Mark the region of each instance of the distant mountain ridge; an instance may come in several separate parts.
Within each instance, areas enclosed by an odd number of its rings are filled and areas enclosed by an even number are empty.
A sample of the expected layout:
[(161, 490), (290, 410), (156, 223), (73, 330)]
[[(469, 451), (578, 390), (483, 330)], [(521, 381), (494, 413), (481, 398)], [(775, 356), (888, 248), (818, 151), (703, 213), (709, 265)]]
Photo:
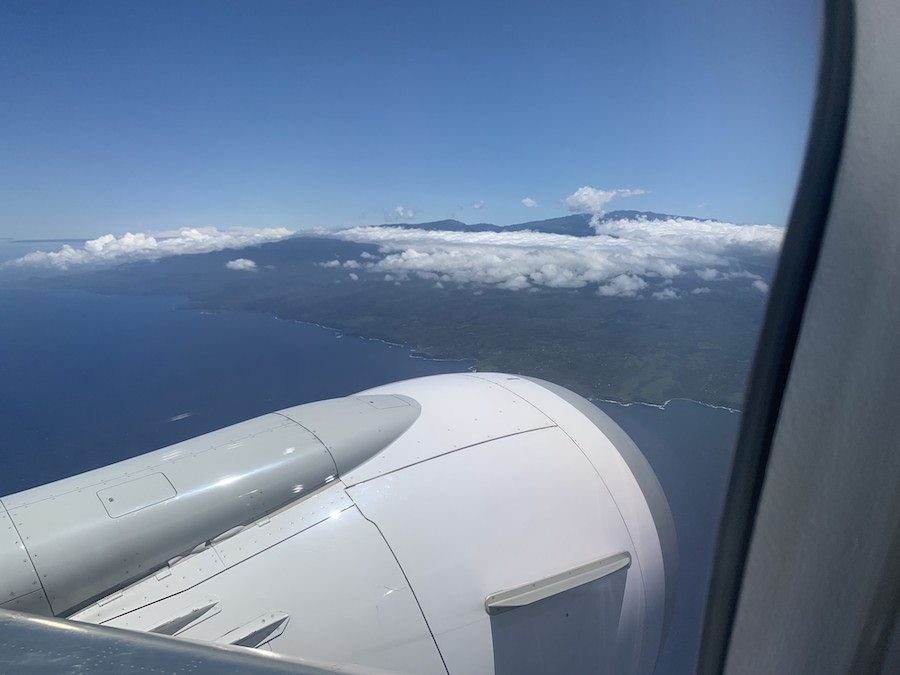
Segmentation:
[[(381, 226), (432, 231), (476, 232), (511, 232), (530, 231), (581, 237), (588, 237), (596, 234), (591, 224), (592, 214), (575, 214), (571, 215), (504, 226), (485, 223), (469, 224), (453, 219), (448, 219), (423, 223), (389, 223)], [(600, 222), (624, 219), (636, 219), (640, 218), (652, 221), (679, 218), (687, 218), (700, 221), (711, 220), (689, 216), (683, 216), (631, 210), (618, 210), (607, 213), (600, 218)]]

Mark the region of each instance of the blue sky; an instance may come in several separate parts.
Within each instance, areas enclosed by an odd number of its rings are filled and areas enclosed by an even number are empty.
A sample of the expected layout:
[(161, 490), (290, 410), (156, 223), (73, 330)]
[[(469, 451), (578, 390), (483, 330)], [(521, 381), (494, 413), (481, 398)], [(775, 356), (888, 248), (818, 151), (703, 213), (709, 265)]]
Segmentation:
[[(417, 221), (454, 217), (469, 222), (511, 223), (564, 215), (563, 199), (580, 187), (645, 189), (650, 193), (616, 200), (607, 207), (643, 209), (745, 222), (782, 224), (788, 212), (803, 149), (814, 88), (818, 22), (816, 2), (517, 2), (317, 1), (277, 2), (6, 2), (0, 8), (0, 237), (87, 236), (202, 226), (331, 227), (383, 222), (400, 205)], [(528, 196), (538, 204), (529, 209), (520, 201)]]

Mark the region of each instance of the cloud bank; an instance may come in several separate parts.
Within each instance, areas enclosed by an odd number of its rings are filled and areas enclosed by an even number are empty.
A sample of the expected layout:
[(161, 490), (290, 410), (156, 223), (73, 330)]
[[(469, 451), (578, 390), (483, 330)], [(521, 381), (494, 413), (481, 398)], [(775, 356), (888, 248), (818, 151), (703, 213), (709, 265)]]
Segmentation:
[(701, 252), (716, 254), (739, 254), (743, 252), (750, 253), (776, 254), (780, 248), (784, 229), (769, 225), (739, 225), (717, 221), (672, 217), (667, 219), (651, 220), (644, 218), (605, 220), (598, 220), (592, 224), (597, 234), (624, 239), (636, 245), (651, 245), (662, 251), (671, 246), (682, 250), (694, 248)]
[(6, 266), (16, 267), (33, 266), (67, 269), (74, 266), (107, 265), (140, 260), (153, 260), (168, 256), (211, 252), (228, 248), (239, 248), (279, 240), (296, 234), (285, 228), (238, 228), (225, 230), (209, 227), (205, 228), (183, 228), (176, 231), (159, 234), (137, 233), (127, 233), (119, 237), (109, 234), (86, 242), (80, 247), (65, 245), (59, 251), (51, 252), (36, 251), (6, 263)]
[(782, 228), (764, 225), (745, 225), (680, 218), (661, 220), (640, 219), (608, 221), (596, 224), (597, 237), (578, 237), (529, 231), (509, 232), (469, 232), (435, 231), (390, 227), (353, 228), (328, 234), (340, 239), (379, 246), (381, 259), (369, 257), (356, 261), (319, 263), (328, 266), (353, 266), (392, 281), (401, 281), (413, 278), (466, 285), (491, 286), (512, 290), (541, 288), (580, 288), (596, 285), (596, 292), (601, 296), (637, 297), (644, 291), (658, 300), (675, 300), (683, 296), (673, 289), (659, 290), (673, 279), (683, 275), (698, 277), (706, 283), (737, 278), (759, 279), (741, 267), (740, 258), (746, 254), (777, 254), (783, 234)]
[(257, 271), (257, 265), (255, 261), (243, 258), (239, 258), (237, 259), (226, 262), (225, 267), (231, 270), (240, 271)]

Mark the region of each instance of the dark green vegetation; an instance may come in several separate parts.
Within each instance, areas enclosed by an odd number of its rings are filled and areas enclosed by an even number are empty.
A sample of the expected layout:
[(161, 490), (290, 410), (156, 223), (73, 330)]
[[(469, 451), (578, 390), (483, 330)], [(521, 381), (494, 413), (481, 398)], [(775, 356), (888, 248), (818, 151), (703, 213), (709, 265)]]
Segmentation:
[[(316, 262), (357, 258), (364, 250), (378, 257), (378, 248), (325, 238), (301, 237), (239, 251), (230, 250), (123, 265), (117, 268), (61, 276), (32, 282), (107, 294), (182, 295), (192, 308), (270, 312), (282, 318), (321, 324), (362, 336), (409, 344), (423, 355), (448, 358), (475, 358), (479, 368), (532, 375), (556, 382), (587, 396), (622, 401), (662, 402), (679, 396), (717, 405), (739, 407), (765, 302), (764, 296), (751, 288), (747, 279), (713, 282), (710, 293), (690, 295), (697, 279), (675, 280), (674, 287), (684, 292), (681, 301), (661, 301), (645, 298), (598, 297), (594, 289), (546, 289), (534, 292), (453, 286), (438, 289), (431, 281), (411, 280), (398, 284), (383, 280), (383, 275), (357, 270), (359, 281), (350, 281), (347, 269), (317, 267)], [(260, 268), (255, 273), (226, 270), (224, 262), (238, 257), (252, 258)], [(759, 261), (770, 271), (772, 261)]]

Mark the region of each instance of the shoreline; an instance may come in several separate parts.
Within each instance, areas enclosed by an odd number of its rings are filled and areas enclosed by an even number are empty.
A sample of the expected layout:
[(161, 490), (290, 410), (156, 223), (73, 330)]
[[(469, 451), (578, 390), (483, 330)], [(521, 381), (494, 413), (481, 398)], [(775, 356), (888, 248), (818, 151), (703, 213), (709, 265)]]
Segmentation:
[[(292, 319), (284, 318), (270, 312), (262, 311), (260, 313), (274, 316), (277, 320), (311, 326), (330, 331), (336, 333), (335, 338), (342, 338), (346, 336), (363, 340), (377, 342), (392, 348), (400, 348), (409, 350), (408, 358), (436, 362), (446, 362), (461, 363), (470, 361), (475, 362), (478, 360), (473, 358), (433, 357), (422, 353), (410, 344), (393, 342), (388, 340), (347, 332), (342, 329), (324, 325), (316, 322), (297, 319)], [(243, 310), (223, 310), (226, 311), (245, 311)]]
[[(349, 333), (339, 328), (324, 325), (316, 322), (297, 319), (292, 319), (281, 317), (276, 314), (262, 310), (235, 310), (231, 309), (219, 310), (204, 310), (199, 311), (215, 312), (220, 311), (246, 311), (257, 312), (275, 317), (278, 320), (312, 326), (334, 332), (338, 338), (348, 336), (369, 341), (379, 342), (393, 348), (400, 348), (409, 349), (410, 353), (407, 358), (430, 361), (461, 363), (469, 361), (474, 363), (468, 368), (468, 372), (479, 372), (476, 367), (479, 359), (468, 357), (455, 358), (451, 357), (433, 357), (420, 353), (411, 345), (404, 343), (397, 343), (382, 339)], [(735, 414), (742, 414), (741, 410), (727, 406), (714, 404), (685, 397), (675, 397), (668, 399), (661, 404), (642, 401), (625, 402), (609, 399), (590, 397), (583, 397), (592, 403), (601, 402), (626, 407), (638, 405), (664, 410), (672, 401), (684, 401), (708, 408), (726, 411)]]
[[(333, 332), (336, 338), (347, 336), (369, 341), (379, 342), (391, 348), (401, 348), (409, 350), (408, 358), (427, 361), (455, 363), (472, 363), (467, 369), (470, 372), (477, 372), (478, 359), (470, 357), (433, 357), (419, 352), (411, 345), (347, 332), (342, 329), (312, 321), (282, 317), (276, 313), (265, 310), (226, 308), (214, 308), (191, 305), (192, 301), (189, 296), (152, 294), (144, 296), (134, 296), (80, 289), (52, 289), (55, 291), (86, 293), (103, 297), (152, 297), (173, 299), (182, 303), (172, 309), (196, 311), (202, 314), (215, 314), (228, 312), (260, 314), (270, 316), (277, 320), (311, 326)], [(743, 413), (740, 409), (706, 402), (686, 397), (673, 397), (661, 403), (655, 403), (644, 401), (624, 401), (586, 396), (585, 398), (595, 404), (599, 402), (612, 404), (623, 407), (639, 405), (664, 410), (672, 401), (686, 401), (708, 408), (722, 410), (732, 413)], [(50, 289), (39, 289), (45, 292)]]
[(684, 397), (673, 397), (660, 404), (641, 401), (627, 402), (618, 401), (609, 399), (593, 398), (587, 399), (594, 403), (599, 402), (612, 404), (624, 407), (629, 407), (638, 405), (665, 410), (668, 405), (674, 401), (684, 401), (696, 404), (704, 407), (726, 411), (730, 413), (742, 414), (742, 410), (726, 406), (713, 404)]

